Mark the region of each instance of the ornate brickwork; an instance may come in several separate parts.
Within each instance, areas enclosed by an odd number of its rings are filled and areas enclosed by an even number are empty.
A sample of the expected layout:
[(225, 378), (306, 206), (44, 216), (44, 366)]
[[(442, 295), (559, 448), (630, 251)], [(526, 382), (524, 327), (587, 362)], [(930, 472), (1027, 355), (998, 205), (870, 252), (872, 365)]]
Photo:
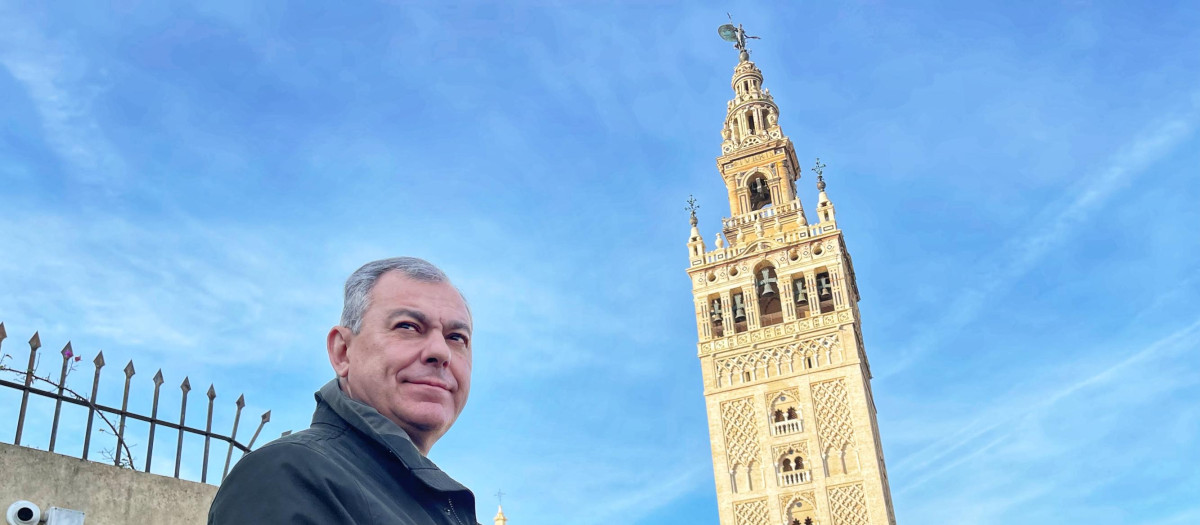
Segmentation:
[(816, 329), (834, 327), (851, 322), (855, 319), (849, 310), (842, 311), (801, 319), (794, 322), (774, 325), (713, 340), (699, 344), (700, 355), (732, 348), (736, 348), (757, 342), (770, 340), (789, 335), (806, 332)]
[(828, 492), (832, 525), (869, 525), (869, 519), (867, 513), (867, 507), (862, 484), (855, 484), (829, 488)]
[(722, 415), (727, 456), (731, 470), (734, 465), (748, 466), (758, 460), (760, 456), (760, 441), (757, 429), (755, 413), (752, 398), (747, 397), (723, 403), (721, 411)]
[[(842, 348), (838, 334), (835, 333), (769, 348), (752, 350), (715, 360), (716, 370), (721, 386), (757, 381), (810, 368), (825, 366), (843, 359)], [(745, 376), (746, 371), (752, 373), (748, 382)]]
[(746, 502), (736, 503), (734, 507), (734, 512), (736, 520), (736, 525), (768, 525), (769, 521), (767, 499), (762, 499)]
[(847, 392), (844, 379), (840, 378), (833, 380), (812, 384), (812, 397), (817, 421), (818, 435), (823, 449), (830, 447), (839, 449), (847, 445), (853, 446), (855, 442)]
[(800, 454), (806, 459), (810, 457), (807, 441), (795, 441), (782, 445), (772, 446), (772, 458), (773, 460), (783, 456), (786, 453), (790, 451)]

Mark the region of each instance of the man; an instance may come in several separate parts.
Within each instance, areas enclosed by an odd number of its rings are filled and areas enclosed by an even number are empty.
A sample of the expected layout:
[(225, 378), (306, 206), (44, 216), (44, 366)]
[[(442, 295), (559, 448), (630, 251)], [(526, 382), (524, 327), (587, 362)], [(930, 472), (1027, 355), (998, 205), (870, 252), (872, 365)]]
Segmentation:
[(449, 429), (465, 405), (470, 388), (472, 318), (463, 297), (441, 270), (421, 259), (402, 257), (370, 262), (347, 278), (342, 321), (327, 334), (327, 354), (337, 377), (316, 393), (317, 407), (310, 428), (269, 443), (244, 457), (223, 481), (210, 510), (208, 524), (431, 524), (476, 525), (474, 496), (425, 457), (435, 442)]

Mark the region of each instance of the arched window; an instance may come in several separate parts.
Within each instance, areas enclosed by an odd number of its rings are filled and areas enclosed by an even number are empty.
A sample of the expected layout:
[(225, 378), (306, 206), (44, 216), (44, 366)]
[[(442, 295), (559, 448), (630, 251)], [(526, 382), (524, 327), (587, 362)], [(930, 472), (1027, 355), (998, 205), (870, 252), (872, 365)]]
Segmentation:
[(752, 211), (758, 210), (766, 207), (772, 204), (769, 185), (763, 176), (759, 175), (750, 179), (748, 183), (748, 187), (750, 195), (750, 207)]
[(809, 306), (808, 289), (805, 276), (801, 274), (793, 276), (792, 286), (793, 284), (793, 299), (795, 303), (797, 312), (797, 318), (804, 318), (808, 316), (810, 311)]
[(825, 313), (833, 310), (834, 306), (833, 301), (832, 285), (830, 273), (827, 271), (821, 271), (816, 275), (818, 299), (820, 302), (819, 307), (821, 312)]
[(724, 320), (723, 305), (719, 296), (714, 296), (710, 298), (710, 310), (709, 314), (711, 328), (713, 337), (724, 337)]
[(782, 311), (778, 286), (778, 280), (774, 268), (769, 265), (760, 268), (756, 273), (756, 290), (758, 297), (761, 326), (769, 326), (782, 322)]

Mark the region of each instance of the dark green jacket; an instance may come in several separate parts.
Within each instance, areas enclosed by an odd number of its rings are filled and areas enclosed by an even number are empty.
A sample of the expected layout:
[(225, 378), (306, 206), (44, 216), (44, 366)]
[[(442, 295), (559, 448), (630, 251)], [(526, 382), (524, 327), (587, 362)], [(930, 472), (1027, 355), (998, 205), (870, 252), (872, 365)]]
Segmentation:
[(208, 525), (255, 524), (331, 524), (476, 525), (474, 496), (468, 489), (456, 482), (420, 453), (403, 430), (371, 407), (344, 396), (335, 379), (316, 392), (317, 406), (310, 428), (271, 442), (241, 459), (222, 483), (209, 512)]

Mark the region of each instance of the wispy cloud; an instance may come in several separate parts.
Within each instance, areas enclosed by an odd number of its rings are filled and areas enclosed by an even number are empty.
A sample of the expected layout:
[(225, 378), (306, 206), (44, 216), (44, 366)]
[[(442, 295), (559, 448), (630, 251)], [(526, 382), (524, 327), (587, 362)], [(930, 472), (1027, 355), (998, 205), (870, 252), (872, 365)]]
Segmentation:
[(106, 137), (103, 129), (92, 115), (92, 102), (105, 87), (102, 81), (104, 75), (67, 41), (48, 37), (33, 18), (22, 12), (18, 4), (8, 3), (0, 7), (0, 64), (24, 86), (41, 119), (44, 139), (53, 148), (76, 181), (88, 184), (112, 192), (122, 187), (126, 174), (125, 160)]
[[(896, 497), (921, 501), (919, 507), (952, 501), (966, 513), (979, 516), (975, 523), (1003, 522), (1014, 507), (1038, 501), (1052, 505), (1067, 493), (1079, 499), (1104, 486), (1123, 483), (1126, 476), (1135, 475), (1122, 469), (1137, 465), (1140, 454), (1161, 458), (1170, 453), (1160, 438), (1145, 436), (1133, 455), (1119, 459), (1093, 457), (1101, 463), (1078, 462), (1078, 456), (1093, 456), (1098, 445), (1121, 433), (1143, 406), (1163, 405), (1196, 382), (1181, 375), (1194, 359), (1188, 354), (1200, 344), (1200, 318), (1149, 345), (1116, 355), (1102, 356), (1091, 355), (1072, 369), (1091, 369), (1097, 360), (1118, 359), (1110, 366), (1065, 384), (1046, 383), (1022, 389), (974, 412), (983, 412), (956, 431), (891, 464), (893, 477), (907, 480), (895, 489)], [(1086, 427), (1064, 426), (1064, 422), (1087, 421)], [(1026, 473), (1040, 470), (1046, 471), (1031, 479)], [(1026, 507), (1021, 514), (1027, 517), (1037, 512)], [(1092, 476), (1093, 471), (1108, 471), (1104, 476)], [(1012, 491), (1009, 483), (1019, 484), (1019, 490)], [(1159, 450), (1150, 452), (1152, 441)]]
[(1200, 114), (1200, 98), (1193, 96), (1191, 106), (1151, 124), (1111, 158), (1107, 168), (1082, 182), (1070, 193), (1052, 202), (1039, 213), (1025, 222), (1025, 226), (981, 261), (999, 261), (993, 266), (981, 268), (978, 279), (971, 287), (957, 292), (951, 306), (943, 310), (947, 313), (917, 334), (891, 366), (879, 370), (877, 377), (884, 378), (907, 369), (926, 354), (937, 349), (942, 341), (976, 319), (985, 304), (1035, 267), (1049, 251), (1066, 241), (1082, 226), (1099, 217), (1102, 206), (1156, 162), (1193, 134)]

